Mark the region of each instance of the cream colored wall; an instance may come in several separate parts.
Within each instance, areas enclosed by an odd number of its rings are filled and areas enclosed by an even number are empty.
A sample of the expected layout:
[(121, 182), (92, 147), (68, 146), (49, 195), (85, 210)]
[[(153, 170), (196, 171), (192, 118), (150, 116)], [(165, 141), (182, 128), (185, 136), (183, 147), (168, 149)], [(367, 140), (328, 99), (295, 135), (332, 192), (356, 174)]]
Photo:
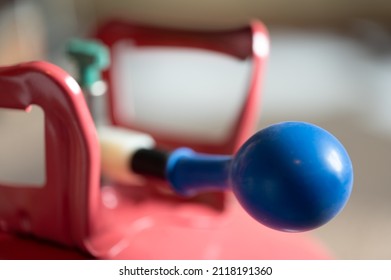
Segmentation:
[(1, 7), (0, 12), (0, 65), (5, 65), (43, 58), (46, 52), (46, 30), (41, 12), (36, 5), (28, 1), (23, 1), (18, 4), (11, 4)]
[(228, 28), (244, 24), (251, 18), (258, 18), (267, 23), (284, 23), (291, 24), (295, 23), (308, 24), (342, 22), (350, 18), (367, 18), (385, 21), (390, 20), (391, 10), (391, 1), (369, 0), (364, 1), (348, 0), (339, 1), (335, 0), (305, 0), (289, 1), (277, 0), (273, 1), (259, 0), (205, 0), (191, 1), (169, 0), (162, 1), (156, 0), (145, 1), (141, 0), (94, 0), (83, 0), (96, 4), (96, 12), (100, 18), (106, 18), (114, 15), (150, 24), (186, 28), (210, 28), (215, 29)]

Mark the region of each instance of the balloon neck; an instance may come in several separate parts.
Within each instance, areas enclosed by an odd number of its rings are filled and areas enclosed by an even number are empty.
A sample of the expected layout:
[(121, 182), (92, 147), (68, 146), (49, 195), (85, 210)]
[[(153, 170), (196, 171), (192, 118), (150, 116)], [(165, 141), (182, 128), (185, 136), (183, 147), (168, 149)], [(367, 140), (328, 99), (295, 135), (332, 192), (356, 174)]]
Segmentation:
[(199, 154), (190, 149), (182, 148), (172, 152), (167, 162), (166, 171), (168, 180), (177, 194), (184, 196), (193, 196), (201, 192), (214, 191), (221, 191), (229, 189), (229, 176), (232, 158), (232, 156)]

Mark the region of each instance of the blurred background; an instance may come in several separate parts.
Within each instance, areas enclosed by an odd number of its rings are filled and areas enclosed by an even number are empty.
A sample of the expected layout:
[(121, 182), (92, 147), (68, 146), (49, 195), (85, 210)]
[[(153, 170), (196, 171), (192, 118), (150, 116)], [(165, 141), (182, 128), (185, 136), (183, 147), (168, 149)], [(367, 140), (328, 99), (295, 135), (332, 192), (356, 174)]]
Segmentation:
[(270, 33), (271, 49), (264, 82), (259, 129), (275, 122), (291, 120), (306, 121), (320, 125), (338, 137), (350, 153), (355, 171), (355, 183), (351, 199), (343, 212), (330, 223), (313, 232), (339, 259), (391, 259), (391, 174), (390, 170), (391, 162), (391, 1), (355, 1), (351, 0), (333, 1), (320, 0), (314, 1), (305, 0), (293, 1), (236, 0), (190, 1), (168, 0), (164, 1), (152, 0), (145, 1), (137, 0), (2, 0), (0, 4), (0, 64), (6, 65), (29, 60), (45, 59), (66, 68), (68, 64), (63, 48), (71, 36), (87, 36), (96, 24), (110, 18), (123, 18), (144, 24), (198, 30), (221, 30), (235, 28), (245, 25), (252, 17), (263, 21)]

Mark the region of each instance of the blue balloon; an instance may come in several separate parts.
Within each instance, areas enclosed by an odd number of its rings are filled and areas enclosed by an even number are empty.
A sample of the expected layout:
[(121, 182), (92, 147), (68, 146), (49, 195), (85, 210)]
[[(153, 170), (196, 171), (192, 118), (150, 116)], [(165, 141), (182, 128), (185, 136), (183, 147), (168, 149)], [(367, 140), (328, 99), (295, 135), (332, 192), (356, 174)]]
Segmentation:
[(324, 224), (337, 215), (343, 208), (348, 200), (352, 190), (353, 182), (353, 167), (348, 154), (343, 146), (335, 137), (325, 130), (312, 124), (301, 122), (286, 122), (273, 125), (262, 130), (251, 137), (240, 149), (232, 161), (230, 176), (231, 187), (239, 202), (251, 216), (264, 225), (279, 230), (293, 232), (311, 230)]
[(343, 209), (349, 198), (352, 190), (353, 180), (353, 169), (351, 161), (344, 147), (335, 137), (325, 130), (312, 124), (301, 122), (286, 122), (276, 124), (259, 131), (248, 140), (233, 157), (217, 155), (199, 154), (189, 149), (184, 148), (175, 150), (171, 155), (167, 163), (167, 178), (177, 194), (184, 196), (191, 196), (204, 191), (231, 189), (242, 206), (249, 214), (259, 222), (271, 228), (283, 231), (296, 232), (314, 229), (326, 223), (336, 216)]

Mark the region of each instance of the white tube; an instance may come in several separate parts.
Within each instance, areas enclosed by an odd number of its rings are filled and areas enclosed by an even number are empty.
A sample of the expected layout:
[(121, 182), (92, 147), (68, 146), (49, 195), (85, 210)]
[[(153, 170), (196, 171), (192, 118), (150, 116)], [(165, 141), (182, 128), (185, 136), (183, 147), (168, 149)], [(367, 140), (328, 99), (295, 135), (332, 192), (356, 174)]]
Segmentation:
[(101, 150), (101, 169), (102, 175), (114, 181), (122, 183), (130, 183), (134, 178), (134, 174), (131, 173), (129, 168), (131, 160), (136, 151), (142, 148), (153, 148), (155, 145), (155, 141), (150, 135), (126, 129), (114, 127), (99, 127), (98, 132)]

